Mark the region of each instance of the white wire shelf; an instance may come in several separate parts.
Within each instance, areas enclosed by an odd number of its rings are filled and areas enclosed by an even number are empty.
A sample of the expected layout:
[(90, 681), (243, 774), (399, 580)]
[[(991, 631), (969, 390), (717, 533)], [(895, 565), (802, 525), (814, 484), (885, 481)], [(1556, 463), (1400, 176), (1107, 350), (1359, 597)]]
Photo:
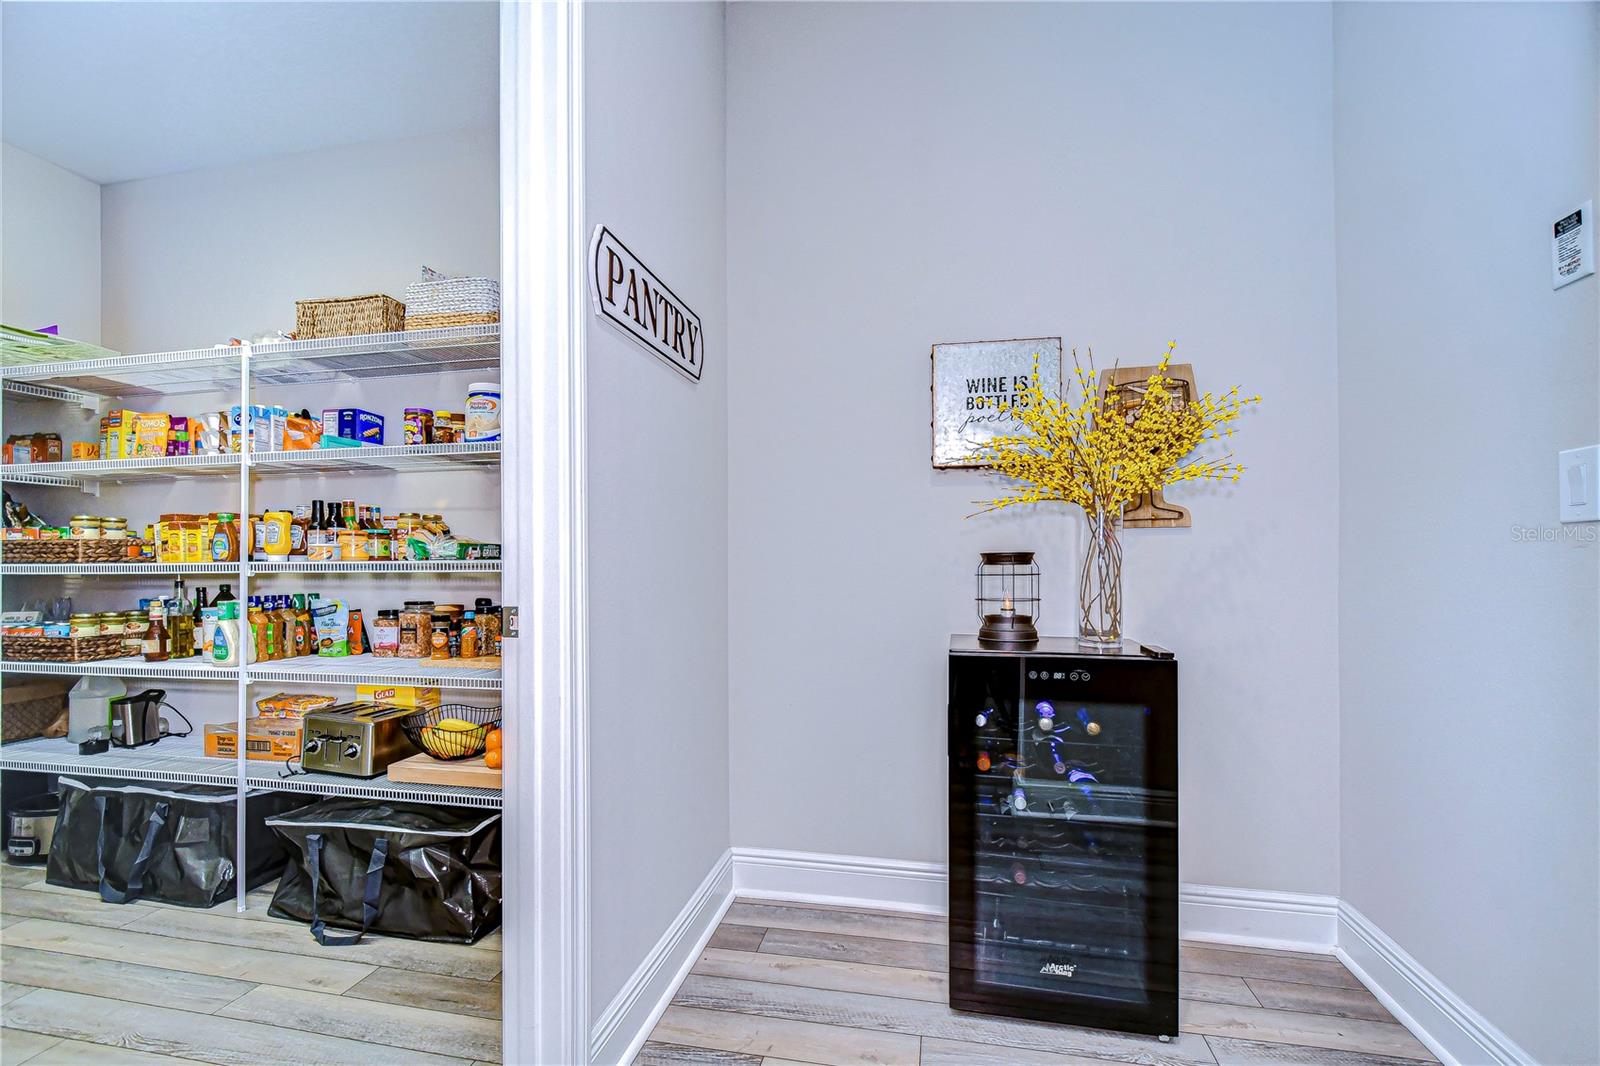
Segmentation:
[[(474, 690), (499, 690), (502, 684), (499, 668), (434, 667), (431, 660), (366, 655), (333, 657), (306, 656), (246, 666), (248, 679), (254, 682), (354, 685), (361, 684), (392, 684)], [(237, 680), (239, 667), (212, 667), (200, 658), (150, 663), (137, 655), (90, 662), (50, 662), (0, 659), (0, 670), (16, 674), (43, 674), (73, 676), (105, 676), (159, 678), (174, 680)]]
[(393, 782), (384, 774), (368, 779), (313, 772), (281, 778), (282, 763), (254, 761), (247, 764), (246, 783), (252, 787), (327, 795), (424, 803), (441, 803), (472, 807), (500, 809), (502, 805), (502, 794), (500, 790), (458, 786), (425, 785)]
[(497, 467), (500, 456), (499, 442), (457, 444), (370, 446), (252, 453), (251, 468), (260, 477), (286, 476), (365, 469), (400, 470), (453, 470)]
[(259, 345), (251, 350), (251, 364), (256, 380), (263, 385), (303, 385), (342, 380), (476, 370), (498, 370), (500, 354), (500, 325), (489, 324)]
[(465, 560), (387, 561), (368, 562), (356, 561), (324, 561), (312, 562), (301, 559), (282, 562), (251, 562), (250, 570), (251, 575), (290, 574), (410, 574), (417, 573), (440, 574), (476, 574), (501, 572), (500, 560)]
[[(241, 348), (222, 347), (72, 360), (0, 368), (0, 379), (7, 391), (37, 399), (72, 399), (74, 394), (101, 397), (229, 391), (238, 391)], [(48, 390), (18, 388), (30, 384), (48, 384)], [(60, 391), (64, 395), (52, 396), (49, 391)]]
[[(366, 469), (402, 471), (497, 469), (500, 460), (499, 442), (457, 444), (336, 448), (251, 453), (251, 469), (260, 477), (282, 477)], [(142, 458), (65, 461), (52, 463), (0, 465), (0, 481), (20, 484), (77, 487), (96, 482), (127, 483), (178, 478), (229, 476), (239, 472), (242, 457), (236, 453)]]
[(430, 660), (367, 655), (331, 657), (309, 656), (248, 666), (250, 680), (281, 683), (326, 684), (391, 684), (473, 690), (499, 690), (502, 686), (500, 669), (448, 666), (439, 668)]
[(201, 658), (147, 662), (139, 655), (88, 662), (59, 662), (0, 659), (0, 670), (14, 674), (41, 674), (75, 676), (106, 676), (152, 678), (175, 680), (238, 680), (238, 667), (211, 667)]
[(195, 477), (225, 477), (238, 472), (241, 458), (236, 454), (210, 454), (129, 459), (85, 460), (38, 464), (0, 464), (0, 481), (20, 484), (81, 486), (93, 482), (125, 483)]
[(93, 577), (104, 576), (238, 575), (239, 563), (177, 563), (127, 562), (120, 563), (0, 563), (0, 576), (44, 575)]
[[(143, 747), (131, 749), (112, 748), (98, 755), (79, 755), (76, 745), (64, 739), (32, 739), (0, 745), (0, 770), (82, 774), (89, 777), (227, 786), (236, 784), (236, 761), (232, 758), (211, 758), (203, 755), (202, 726), (197, 726), (197, 732), (189, 737), (170, 737)], [(279, 777), (283, 764), (275, 761), (252, 760), (247, 763), (245, 782), (248, 787), (326, 795), (335, 795), (499, 809), (502, 805), (501, 792), (491, 789), (394, 783), (386, 775), (365, 779), (318, 773)]]
[(237, 781), (234, 760), (204, 757), (200, 726), (190, 737), (169, 737), (150, 745), (129, 749), (113, 747), (97, 755), (80, 755), (76, 744), (61, 738), (18, 741), (0, 745), (0, 770), (54, 773), (75, 773), (104, 778), (153, 780), (182, 783), (233, 786)]
[[(297, 386), (360, 378), (499, 369), (500, 335), (499, 324), (491, 324), (255, 345), (250, 350), (251, 365), (258, 384)], [(0, 367), (0, 383), (9, 390), (19, 383), (49, 384), (50, 389), (16, 390), (18, 394), (43, 399), (70, 399), (74, 393), (105, 397), (144, 394), (175, 394), (238, 390), (242, 347), (210, 347), (169, 352), (114, 356)]]

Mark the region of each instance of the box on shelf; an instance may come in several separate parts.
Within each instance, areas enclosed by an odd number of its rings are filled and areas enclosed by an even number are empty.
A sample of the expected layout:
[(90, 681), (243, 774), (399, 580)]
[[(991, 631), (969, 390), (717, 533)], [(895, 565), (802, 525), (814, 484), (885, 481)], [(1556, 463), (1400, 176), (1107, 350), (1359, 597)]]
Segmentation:
[(380, 446), (384, 444), (384, 420), (381, 415), (358, 408), (324, 409), (322, 413), (322, 424), (325, 432), (343, 438), (356, 441), (363, 445)]
[(336, 697), (323, 695), (279, 693), (256, 701), (257, 717), (261, 719), (298, 719), (310, 712), (334, 705), (338, 702)]
[[(279, 761), (300, 755), (303, 723), (299, 718), (271, 717), (256, 716), (246, 720), (246, 757), (250, 760)], [(207, 757), (220, 758), (237, 758), (237, 723), (207, 723), (204, 733), (204, 752)]]
[(62, 458), (62, 441), (57, 433), (15, 434), (6, 438), (3, 448), (3, 463), (20, 465), (36, 463), (59, 462)]
[(422, 710), (436, 708), (441, 705), (441, 690), (436, 687), (381, 685), (358, 685), (356, 691), (358, 701)]
[(75, 461), (84, 460), (98, 460), (100, 456), (100, 444), (93, 442), (73, 442), (71, 446), (71, 459)]

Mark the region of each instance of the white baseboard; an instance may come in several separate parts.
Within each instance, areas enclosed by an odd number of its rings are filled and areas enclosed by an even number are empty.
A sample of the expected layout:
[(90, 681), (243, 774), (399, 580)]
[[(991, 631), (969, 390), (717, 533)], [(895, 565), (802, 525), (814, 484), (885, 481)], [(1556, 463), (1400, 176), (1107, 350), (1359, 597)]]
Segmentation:
[(655, 946), (614, 998), (592, 1028), (590, 1038), (590, 1062), (599, 1064), (630, 1063), (637, 1053), (710, 938), (732, 901), (734, 880), (732, 853), (724, 852)]
[[(944, 864), (816, 853), (735, 847), (733, 853), (735, 894), (744, 898), (783, 900), (932, 914), (947, 912), (947, 872)], [(1337, 900), (1333, 897), (1184, 884), (1180, 893), (1180, 934), (1187, 939), (1331, 953), (1335, 944)]]
[(1535, 1059), (1452, 991), (1355, 908), (1341, 900), (1338, 909), (1339, 926), (1337, 956), (1386, 1008), (1446, 1065), (1491, 1063), (1518, 1066), (1535, 1063)]
[(781, 900), (942, 915), (947, 911), (947, 876), (945, 864), (768, 849), (736, 847), (732, 849), (735, 894), (743, 898)]
[(1180, 885), (1180, 936), (1184, 939), (1246, 946), (1333, 953), (1337, 935), (1337, 897), (1330, 896), (1193, 884)]

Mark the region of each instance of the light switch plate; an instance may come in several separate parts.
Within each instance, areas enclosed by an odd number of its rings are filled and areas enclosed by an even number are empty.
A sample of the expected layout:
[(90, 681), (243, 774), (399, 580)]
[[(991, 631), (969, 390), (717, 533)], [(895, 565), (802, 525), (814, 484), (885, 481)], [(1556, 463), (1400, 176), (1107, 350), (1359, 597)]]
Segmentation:
[(1600, 445), (1561, 451), (1558, 464), (1560, 511), (1560, 521), (1564, 523), (1600, 521)]

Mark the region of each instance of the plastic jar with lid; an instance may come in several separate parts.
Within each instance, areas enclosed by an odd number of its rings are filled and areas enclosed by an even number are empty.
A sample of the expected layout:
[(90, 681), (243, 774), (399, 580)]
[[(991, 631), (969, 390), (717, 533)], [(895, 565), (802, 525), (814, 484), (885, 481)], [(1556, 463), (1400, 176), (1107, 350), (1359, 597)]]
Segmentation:
[(101, 519), (101, 539), (127, 539), (129, 535), (128, 528), (128, 520), (124, 518), (109, 517)]
[(404, 608), (399, 613), (399, 635), (396, 655), (405, 658), (424, 658), (429, 656), (432, 619), (432, 601), (406, 601)]
[(377, 657), (395, 657), (398, 653), (400, 624), (400, 612), (393, 610), (380, 610), (375, 617), (372, 632), (372, 640), (371, 653)]
[(72, 614), (69, 620), (70, 636), (74, 638), (83, 638), (100, 636), (100, 619), (98, 614), (85, 612)]
[(92, 540), (100, 539), (102, 532), (101, 518), (90, 515), (76, 515), (69, 519), (70, 536), (75, 539)]

